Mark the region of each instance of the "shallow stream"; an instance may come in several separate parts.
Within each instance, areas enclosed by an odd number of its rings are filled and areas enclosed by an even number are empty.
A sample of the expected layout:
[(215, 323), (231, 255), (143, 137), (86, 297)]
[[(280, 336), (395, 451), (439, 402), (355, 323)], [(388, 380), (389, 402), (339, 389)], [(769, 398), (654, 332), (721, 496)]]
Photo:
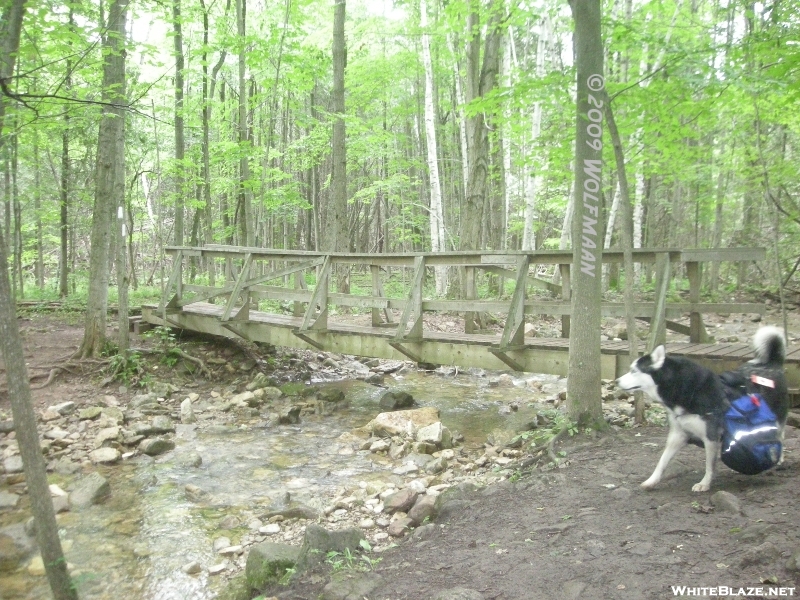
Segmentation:
[[(350, 380), (323, 384), (342, 388), (350, 407), (331, 416), (304, 418), (301, 424), (266, 428), (251, 424), (178, 426), (175, 450), (154, 460), (143, 456), (100, 471), (111, 483), (112, 495), (108, 501), (80, 512), (59, 515), (60, 534), (82, 600), (203, 600), (215, 597), (224, 584), (224, 577), (208, 575), (208, 567), (223, 562), (213, 547), (215, 537), (228, 536), (233, 544), (260, 512), (290, 494), (292, 499), (322, 510), (341, 488), (365, 481), (389, 477), (395, 465), (387, 457), (353, 449), (337, 439), (344, 433), (367, 423), (381, 411), (377, 401), (385, 390), (360, 381)], [(389, 388), (411, 393), (419, 405), (439, 408), (443, 425), (464, 435), (464, 445), (478, 447), (495, 428), (516, 430), (536, 416), (532, 402), (543, 399), (543, 393), (531, 391), (524, 380), (513, 380), (514, 385), (499, 386), (481, 374), (451, 372), (447, 375), (413, 371), (386, 378)], [(45, 577), (24, 573), (2, 580), (4, 597), (38, 599), (51, 598)], [(188, 500), (185, 487), (189, 483), (209, 494), (199, 503)], [(558, 387), (558, 377), (528, 374), (526, 380), (536, 379), (552, 390)], [(203, 568), (196, 574), (186, 574), (184, 567), (194, 561)], [(189, 465), (196, 454), (203, 458), (199, 467)], [(222, 530), (220, 523), (227, 520), (235, 526)], [(506, 408), (513, 403), (520, 407), (513, 412)]]

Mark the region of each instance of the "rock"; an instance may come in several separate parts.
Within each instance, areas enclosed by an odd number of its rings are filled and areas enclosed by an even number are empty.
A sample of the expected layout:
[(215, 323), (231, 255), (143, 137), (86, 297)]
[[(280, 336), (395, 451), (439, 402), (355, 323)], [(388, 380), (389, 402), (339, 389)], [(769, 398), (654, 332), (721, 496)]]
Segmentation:
[(76, 409), (76, 404), (71, 401), (67, 401), (62, 403), (48, 407), (48, 411), (54, 412), (62, 416), (65, 416), (73, 413)]
[(800, 571), (800, 550), (795, 550), (792, 554), (788, 560), (786, 564), (786, 569), (790, 571)]
[(280, 524), (276, 523), (271, 523), (257, 529), (260, 534), (270, 535), (275, 534), (280, 532), (281, 528)]
[(45, 575), (46, 571), (44, 565), (43, 558), (39, 555), (33, 557), (29, 564), (27, 568), (28, 574), (29, 574), (35, 577), (40, 577)]
[(373, 591), (383, 585), (383, 578), (376, 573), (372, 572), (355, 574), (339, 572), (333, 575), (332, 579), (324, 588), (322, 594), (322, 600), (359, 600), (370, 597)]
[(135, 395), (131, 400), (129, 406), (133, 409), (139, 408), (145, 404), (149, 404), (156, 403), (158, 396), (153, 393), (143, 394)]
[(434, 518), (436, 514), (435, 503), (437, 497), (429, 495), (425, 495), (419, 497), (409, 512), (408, 510), (408, 516), (415, 525), (421, 525), (427, 519), (429, 520)]
[(390, 536), (397, 537), (402, 537), (406, 535), (413, 524), (412, 520), (408, 517), (401, 517), (391, 522), (387, 530)]
[(103, 476), (98, 473), (94, 472), (82, 478), (77, 483), (77, 487), (69, 494), (69, 501), (72, 508), (83, 509), (100, 502), (110, 495), (111, 491), (109, 483)]
[(419, 494), (409, 489), (404, 489), (387, 496), (384, 500), (384, 512), (391, 514), (399, 511), (404, 512), (408, 512), (414, 505)]
[(149, 456), (156, 456), (172, 450), (175, 448), (175, 442), (171, 440), (162, 438), (143, 439), (139, 446), (139, 450), (143, 453)]
[(114, 423), (118, 425), (123, 423), (125, 420), (123, 411), (119, 408), (115, 406), (109, 406), (101, 409), (102, 416), (109, 421)]
[(425, 471), (433, 475), (437, 475), (443, 472), (447, 469), (448, 465), (447, 460), (443, 457), (439, 457), (432, 460), (425, 465)]
[(224, 536), (215, 539), (211, 546), (214, 550), (214, 552), (218, 552), (224, 548), (226, 548), (231, 545), (231, 539)]
[(186, 398), (181, 402), (180, 409), (180, 419), (181, 423), (186, 424), (190, 424), (194, 423), (198, 420), (195, 415), (192, 402), (190, 398)]
[(95, 436), (94, 445), (95, 448), (100, 448), (104, 446), (107, 442), (111, 441), (115, 441), (118, 439), (120, 432), (120, 428), (115, 426), (115, 427), (104, 428), (98, 431), (97, 435)]
[(191, 575), (197, 574), (202, 572), (202, 568), (200, 564), (195, 561), (193, 561), (183, 566), (181, 570), (185, 573)]
[(298, 561), (300, 551), (300, 547), (268, 542), (264, 542), (251, 547), (247, 557), (245, 569), (245, 578), (249, 587), (254, 590), (260, 590), (268, 584), (277, 582), (286, 574), (287, 570), (294, 568)]
[(280, 516), (286, 519), (295, 519), (316, 520), (320, 518), (320, 514), (318, 510), (302, 503), (296, 502), (289, 502), (282, 506), (271, 506), (269, 511), (263, 517), (264, 520), (269, 520), (275, 517)]
[(187, 467), (196, 468), (202, 466), (202, 459), (201, 455), (196, 452), (189, 452), (188, 454), (182, 455), (176, 458), (176, 464), (179, 466), (187, 468)]
[(417, 409), (380, 413), (365, 427), (378, 437), (389, 437), (397, 435), (406, 436), (415, 436), (418, 429), (432, 424), (439, 421), (439, 410), (430, 406)]
[(741, 542), (753, 544), (763, 543), (769, 536), (777, 532), (777, 528), (774, 524), (764, 523), (754, 523), (742, 529), (736, 536), (736, 539)]
[(225, 556), (232, 557), (242, 553), (243, 551), (243, 545), (233, 545), (231, 546), (223, 547), (218, 550), (218, 554)]
[(484, 600), (484, 596), (478, 591), (460, 587), (449, 590), (442, 591), (433, 596), (433, 600)]
[(710, 503), (721, 512), (730, 512), (738, 514), (741, 513), (741, 507), (739, 498), (733, 494), (725, 491), (718, 491), (710, 496)]
[(438, 447), (442, 440), (442, 432), (443, 426), (439, 421), (427, 426), (419, 428), (416, 435), (417, 442), (424, 443), (429, 443)]
[(149, 385), (150, 394), (156, 398), (169, 398), (173, 392), (177, 391), (177, 388), (173, 385), (169, 383), (163, 382), (154, 382)]
[(379, 400), (379, 406), (383, 409), (391, 411), (408, 408), (414, 405), (415, 401), (412, 395), (403, 391), (393, 391), (391, 390), (384, 393)]
[(14, 455), (7, 458), (3, 461), (3, 468), (6, 474), (23, 473), (23, 463), (22, 459), (20, 455)]
[(19, 501), (19, 496), (16, 494), (4, 491), (0, 491), (0, 510), (2, 510), (16, 507)]
[(281, 424), (296, 424), (300, 422), (301, 406), (291, 406), (286, 408), (285, 408), (279, 413), (278, 422)]
[(335, 531), (329, 531), (316, 524), (309, 524), (306, 529), (303, 541), (300, 550), (297, 565), (298, 572), (304, 571), (323, 562), (329, 552), (337, 552), (343, 554), (347, 551), (355, 553), (364, 539), (364, 533), (359, 528), (351, 528)]
[(13, 420), (2, 420), (0, 423), (0, 434), (8, 434), (15, 430)]
[(70, 432), (57, 427), (53, 429), (45, 432), (44, 435), (45, 438), (55, 440), (65, 440), (70, 434)]
[(378, 453), (379, 452), (385, 452), (390, 449), (392, 445), (391, 440), (387, 439), (378, 439), (371, 444), (369, 448), (370, 452)]
[(327, 403), (337, 403), (345, 400), (345, 394), (341, 389), (334, 387), (322, 387), (316, 390), (316, 396), (319, 401)]
[(436, 513), (440, 521), (445, 521), (450, 517), (456, 514), (468, 505), (468, 501), (469, 495), (478, 490), (474, 483), (464, 482), (445, 490), (436, 497), (435, 506)]
[(103, 409), (100, 407), (90, 407), (79, 410), (78, 415), (79, 420), (94, 420), (99, 418), (102, 413)]
[(209, 496), (208, 492), (193, 484), (186, 484), (184, 488), (185, 494), (187, 499), (192, 502), (202, 502), (206, 500)]
[(36, 546), (34, 538), (29, 535), (25, 530), (24, 524), (20, 523), (0, 528), (0, 573), (7, 573), (16, 570), (34, 551)]
[(379, 373), (370, 373), (369, 375), (365, 376), (364, 381), (369, 384), (376, 385), (382, 385), (385, 378), (383, 374)]
[(262, 389), (267, 387), (271, 385), (271, 381), (269, 377), (263, 373), (258, 372), (253, 379), (246, 387), (246, 391), (253, 391), (257, 389)]
[(116, 448), (103, 447), (93, 451), (88, 455), (91, 461), (96, 464), (113, 464), (120, 460), (121, 454)]
[(175, 427), (172, 421), (168, 416), (162, 415), (158, 415), (153, 418), (151, 424), (151, 433), (158, 434), (171, 433), (175, 433)]
[(764, 542), (763, 544), (749, 548), (743, 553), (739, 562), (740, 567), (744, 568), (752, 566), (771, 565), (775, 563), (781, 556), (781, 552), (772, 542)]

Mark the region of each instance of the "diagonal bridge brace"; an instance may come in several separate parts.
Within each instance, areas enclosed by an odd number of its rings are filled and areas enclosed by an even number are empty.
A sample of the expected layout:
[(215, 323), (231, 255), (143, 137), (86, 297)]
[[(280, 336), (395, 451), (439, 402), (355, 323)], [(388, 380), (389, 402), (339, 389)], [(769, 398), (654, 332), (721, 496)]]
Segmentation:
[(397, 326), (397, 330), (393, 339), (389, 341), (389, 345), (415, 362), (424, 362), (418, 352), (408, 347), (409, 343), (419, 347), (423, 340), (422, 300), (426, 266), (424, 256), (417, 256), (414, 260), (414, 269), (409, 296)]
[[(322, 265), (319, 272), (316, 285), (303, 318), (302, 324), (298, 329), (293, 331), (294, 335), (312, 346), (324, 351), (326, 347), (319, 341), (308, 334), (312, 332), (324, 334), (327, 328), (329, 286), (332, 264), (330, 255), (326, 255), (322, 261)], [(316, 312), (319, 306), (319, 313)]]
[(508, 353), (525, 349), (524, 339), (526, 286), (530, 262), (528, 254), (519, 258), (517, 266), (517, 275), (515, 287), (504, 329), (499, 346), (489, 348), (489, 352), (516, 371), (524, 371), (525, 367), (516, 360)]

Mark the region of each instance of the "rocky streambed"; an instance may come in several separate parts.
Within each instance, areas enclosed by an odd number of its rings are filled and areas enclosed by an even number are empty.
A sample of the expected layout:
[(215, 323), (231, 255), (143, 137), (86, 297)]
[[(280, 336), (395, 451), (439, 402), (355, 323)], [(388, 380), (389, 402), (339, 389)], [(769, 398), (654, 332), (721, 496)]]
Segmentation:
[[(99, 394), (81, 403), (65, 400), (40, 411), (40, 429), (63, 546), (82, 598), (210, 598), (232, 593), (230, 585), (250, 569), (249, 587), (286, 575), (286, 568), (264, 575), (264, 544), (299, 549), (308, 545), (309, 532), (356, 531), (369, 560), (436, 516), (438, 499), (452, 489), (483, 486), (516, 477), (520, 470), (557, 468), (545, 443), (562, 424), (558, 408), (564, 396), (565, 380), (545, 375), (518, 376), (445, 368), (422, 370), (408, 363), (360, 362), (349, 357), (309, 354), (302, 359), (308, 381), (281, 385), (255, 369), (234, 384), (181, 385), (154, 382), (146, 393)], [(32, 539), (24, 476), (12, 424), (0, 422), (0, 584), (4, 598), (49, 598), (43, 566)], [(606, 417), (613, 426), (629, 426), (634, 411), (629, 401), (606, 390)]]

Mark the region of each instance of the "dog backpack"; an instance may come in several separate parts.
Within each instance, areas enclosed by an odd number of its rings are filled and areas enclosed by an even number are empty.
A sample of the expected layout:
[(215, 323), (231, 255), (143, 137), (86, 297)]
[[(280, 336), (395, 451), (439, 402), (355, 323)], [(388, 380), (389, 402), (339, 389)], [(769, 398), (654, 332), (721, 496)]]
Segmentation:
[(781, 443), (777, 418), (764, 400), (757, 394), (749, 394), (732, 401), (730, 409), (725, 413), (721, 457), (723, 464), (740, 473), (750, 475), (762, 472), (776, 466), (781, 455)]

